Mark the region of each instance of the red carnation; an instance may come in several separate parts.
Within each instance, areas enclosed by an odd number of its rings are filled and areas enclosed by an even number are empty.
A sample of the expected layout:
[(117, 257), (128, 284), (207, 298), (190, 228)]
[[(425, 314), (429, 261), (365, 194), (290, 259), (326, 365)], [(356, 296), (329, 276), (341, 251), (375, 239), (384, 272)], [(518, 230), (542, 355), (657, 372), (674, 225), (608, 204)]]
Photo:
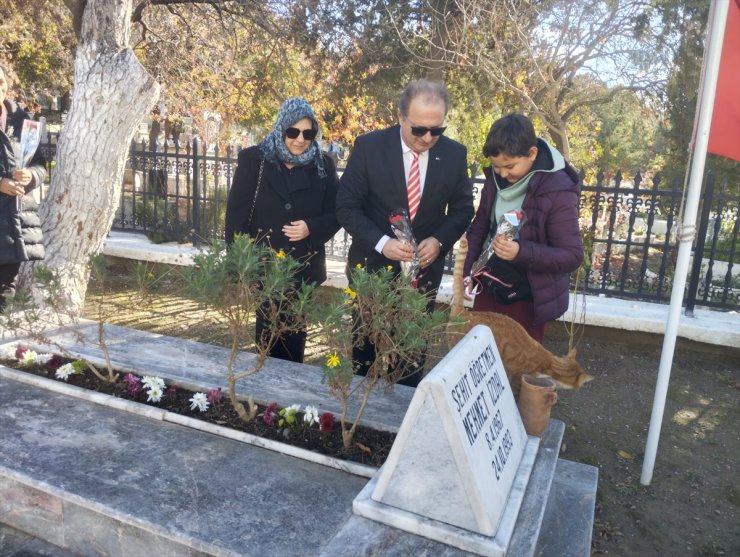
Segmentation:
[(51, 370), (56, 370), (63, 365), (64, 365), (65, 361), (62, 357), (57, 354), (54, 354), (51, 359), (46, 363), (47, 367)]
[(206, 395), (207, 399), (210, 404), (215, 405), (222, 400), (222, 391), (220, 387), (218, 388), (212, 388), (207, 391)]
[(324, 412), (320, 417), (320, 431), (329, 432), (333, 431), (334, 426), (335, 418), (333, 414), (329, 412)]
[(274, 427), (277, 421), (278, 417), (279, 405), (275, 402), (273, 402), (268, 405), (263, 414), (263, 420), (266, 425), (270, 427)]
[(127, 392), (130, 396), (134, 396), (138, 394), (142, 389), (141, 381), (137, 376), (130, 373), (128, 373), (123, 377), (123, 381), (127, 386)]

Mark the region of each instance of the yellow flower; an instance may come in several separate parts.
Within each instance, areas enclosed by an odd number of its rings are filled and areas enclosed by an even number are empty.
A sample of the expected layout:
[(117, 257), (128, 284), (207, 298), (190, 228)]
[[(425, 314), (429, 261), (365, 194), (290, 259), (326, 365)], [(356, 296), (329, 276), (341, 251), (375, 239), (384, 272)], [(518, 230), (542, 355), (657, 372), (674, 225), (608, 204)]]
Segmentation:
[(344, 289), (343, 292), (352, 299), (355, 299), (357, 295), (358, 294), (349, 287), (348, 287)]
[(331, 354), (327, 354), (326, 359), (326, 363), (327, 367), (331, 368), (335, 368), (339, 366), (341, 362), (340, 358), (336, 352), (335, 352)]
[(356, 266), (357, 269), (362, 269), (362, 265), (361, 263), (357, 263)]
[(286, 258), (286, 254), (285, 253), (282, 249), (275, 253), (275, 257), (279, 259), (284, 259)]
[(393, 269), (394, 268), (390, 265), (389, 265), (385, 268), (389, 271), (392, 271)]

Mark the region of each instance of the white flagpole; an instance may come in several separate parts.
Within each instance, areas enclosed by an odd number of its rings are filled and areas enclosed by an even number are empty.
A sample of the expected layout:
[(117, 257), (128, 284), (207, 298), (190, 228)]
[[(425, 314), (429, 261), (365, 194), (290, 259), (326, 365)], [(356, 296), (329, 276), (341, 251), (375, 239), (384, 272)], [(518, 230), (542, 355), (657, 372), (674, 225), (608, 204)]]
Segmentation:
[(724, 34), (730, 0), (712, 0), (704, 60), (704, 76), (700, 92), (699, 113), (696, 132), (696, 139), (692, 159), (687, 198), (679, 240), (679, 246), (669, 311), (669, 315), (664, 338), (641, 477), (640, 481), (642, 485), (649, 485), (652, 478), (667, 394), (682, 304), (692, 245), (696, 231), (696, 221), (701, 193), (701, 188), (704, 171)]

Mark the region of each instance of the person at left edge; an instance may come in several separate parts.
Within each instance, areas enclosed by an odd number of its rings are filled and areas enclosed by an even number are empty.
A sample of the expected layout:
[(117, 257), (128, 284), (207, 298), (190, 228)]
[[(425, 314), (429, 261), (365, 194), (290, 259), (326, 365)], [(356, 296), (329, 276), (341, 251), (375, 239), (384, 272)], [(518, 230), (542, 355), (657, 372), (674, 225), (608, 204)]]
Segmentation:
[(20, 169), (10, 140), (20, 141), (24, 120), (29, 119), (29, 115), (11, 100), (6, 97), (10, 84), (10, 77), (4, 66), (0, 65), (0, 311), (15, 293), (16, 279), (22, 261), (39, 260), (44, 259), (44, 247), (41, 229), (41, 223), (37, 214), (37, 203), (29, 193), (43, 183), (46, 174), (43, 155), (37, 150), (28, 168)]
[[(321, 152), (317, 138), (320, 130), (318, 122), (309, 103), (302, 98), (292, 98), (285, 101), (280, 109), (273, 129), (260, 144), (240, 151), (238, 161), (227, 203), (225, 230), (226, 244), (233, 242), (234, 234), (247, 234), (277, 251), (282, 250), (303, 264), (295, 276), (297, 286), (301, 281), (321, 285), (326, 279), (325, 243), (340, 229), (335, 214), (335, 202), (338, 184), (336, 168), (331, 157)], [(303, 362), (307, 332), (299, 331), (284, 335), (271, 350), (270, 356), (290, 361)], [(256, 321), (256, 342), (261, 342), (263, 332), (269, 325), (262, 311), (258, 311)], [(255, 199), (255, 195), (261, 164), (264, 159), (262, 179)]]

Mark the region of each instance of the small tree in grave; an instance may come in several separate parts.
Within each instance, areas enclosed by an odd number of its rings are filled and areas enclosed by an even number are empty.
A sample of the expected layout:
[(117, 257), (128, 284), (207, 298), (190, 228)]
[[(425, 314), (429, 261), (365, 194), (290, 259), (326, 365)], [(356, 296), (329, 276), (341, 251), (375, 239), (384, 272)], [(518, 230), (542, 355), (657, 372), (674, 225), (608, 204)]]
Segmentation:
[[(245, 235), (237, 235), (233, 243), (227, 247), (222, 243), (214, 243), (208, 251), (194, 256), (194, 265), (184, 270), (184, 279), (189, 293), (197, 302), (216, 311), (227, 321), (231, 340), (231, 346), (227, 364), (228, 395), (233, 406), (242, 420), (249, 421), (256, 416), (258, 408), (251, 396), (247, 400), (249, 412), (236, 396), (236, 382), (257, 373), (262, 369), (271, 349), (282, 335), (306, 323), (306, 310), (314, 288), (304, 284), (296, 288), (295, 274), (300, 264), (281, 250), (277, 252)], [(270, 325), (263, 335), (263, 342), (255, 345), (256, 361), (250, 369), (239, 371), (235, 369), (236, 358), (240, 350), (248, 341), (247, 335), (253, 331), (250, 324), (260, 307)]]
[[(25, 288), (18, 289), (0, 314), (0, 340), (6, 332), (19, 336), (23, 336), (40, 344), (50, 346), (67, 358), (78, 359), (59, 342), (54, 340), (46, 334), (46, 330), (64, 330), (82, 340), (90, 341), (81, 335), (77, 311), (69, 305), (58, 270), (38, 264), (33, 270), (32, 291)], [(103, 304), (99, 301), (96, 307), (98, 320), (97, 333), (97, 343), (105, 358), (105, 373), (87, 359), (80, 360), (101, 380), (113, 383), (118, 379), (118, 374), (114, 371), (105, 339), (104, 323), (107, 318)], [(102, 255), (93, 255), (87, 260), (91, 282), (97, 285), (102, 297), (106, 291), (108, 273), (106, 257)]]
[[(355, 432), (373, 391), (382, 387), (389, 391), (400, 380), (416, 371), (432, 346), (445, 342), (446, 313), (438, 311), (427, 313), (428, 296), (409, 285), (408, 280), (387, 269), (372, 273), (359, 266), (352, 270), (352, 286), (328, 296), (322, 303), (311, 304), (311, 319), (316, 321), (329, 349), (323, 364), (324, 373), (331, 394), (342, 403), (341, 425), (344, 448), (349, 448)], [(366, 337), (374, 344), (376, 356), (365, 377), (353, 386), (352, 350), (355, 345), (362, 342)], [(359, 406), (354, 416), (350, 417), (350, 405), (353, 400), (359, 400)]]

